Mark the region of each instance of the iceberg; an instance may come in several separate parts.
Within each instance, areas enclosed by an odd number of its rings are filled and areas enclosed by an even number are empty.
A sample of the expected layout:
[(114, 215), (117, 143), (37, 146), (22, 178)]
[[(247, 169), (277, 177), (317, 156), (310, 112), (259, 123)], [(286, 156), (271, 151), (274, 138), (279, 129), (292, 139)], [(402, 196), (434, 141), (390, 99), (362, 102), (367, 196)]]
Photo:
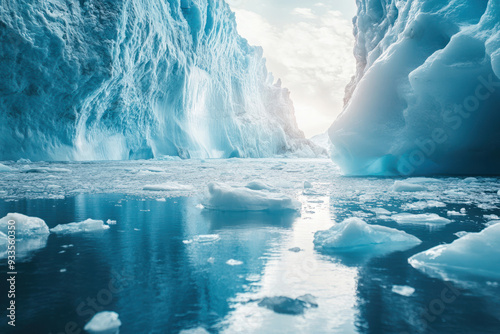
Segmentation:
[(118, 334), (121, 323), (119, 319), (119, 315), (115, 312), (109, 311), (103, 311), (94, 315), (90, 321), (85, 325), (84, 330), (91, 334)]
[(30, 159), (34, 161), (157, 159), (167, 160), (169, 156), (197, 158), (263, 157), (292, 154), (311, 156), (324, 151), (307, 140), (297, 126), (289, 91), (267, 71), (262, 48), (251, 46), (237, 33), (235, 15), (224, 0), (131, 0), (57, 1), (48, 3), (20, 0), (4, 4), (0, 10), (0, 38), (1, 50), (0, 117), (0, 160)]
[(64, 234), (84, 232), (90, 232), (106, 230), (110, 228), (110, 226), (105, 224), (102, 220), (87, 219), (87, 220), (77, 223), (76, 222), (65, 224), (60, 224), (55, 227), (50, 229), (50, 232), (58, 234)]
[(329, 134), (334, 147), (332, 157), (347, 175), (376, 175), (497, 174), (500, 169), (500, 138), (498, 105), (500, 101), (500, 3), (496, 0), (473, 1), (467, 0), (358, 0), (358, 14), (354, 20), (356, 41), (355, 54), (357, 61), (357, 73), (347, 88), (345, 109), (330, 128)]
[(431, 276), (445, 279), (467, 275), (473, 275), (490, 278), (500, 279), (500, 224), (496, 224), (488, 227), (479, 233), (469, 233), (461, 237), (450, 244), (440, 245), (412, 256), (408, 261), (413, 267)]
[(378, 225), (370, 225), (358, 218), (349, 218), (325, 231), (319, 231), (314, 234), (314, 243), (316, 248), (324, 251), (335, 252), (348, 252), (397, 251), (401, 251), (409, 249), (420, 244), (421, 240), (414, 236), (400, 230)]
[(301, 207), (301, 203), (284, 194), (270, 192), (262, 190), (254, 190), (246, 188), (233, 187), (225, 184), (215, 183), (208, 184), (208, 193), (204, 201), (203, 205), (205, 209), (223, 211), (300, 211)]

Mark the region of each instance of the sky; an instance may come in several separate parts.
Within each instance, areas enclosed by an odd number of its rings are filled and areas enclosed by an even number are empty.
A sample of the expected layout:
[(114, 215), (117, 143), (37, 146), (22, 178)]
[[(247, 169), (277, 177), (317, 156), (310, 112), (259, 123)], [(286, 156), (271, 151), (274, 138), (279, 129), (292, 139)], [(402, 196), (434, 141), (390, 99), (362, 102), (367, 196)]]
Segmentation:
[(295, 108), (298, 125), (305, 133), (308, 138), (326, 131), (343, 108), (344, 89), (355, 72), (355, 62), (353, 54), (354, 39), (352, 29), (352, 19), (356, 11), (355, 0), (226, 0), (235, 12), (239, 33), (253, 45), (258, 45), (263, 47), (268, 69), (276, 79), (281, 78), (284, 86), (290, 89)]

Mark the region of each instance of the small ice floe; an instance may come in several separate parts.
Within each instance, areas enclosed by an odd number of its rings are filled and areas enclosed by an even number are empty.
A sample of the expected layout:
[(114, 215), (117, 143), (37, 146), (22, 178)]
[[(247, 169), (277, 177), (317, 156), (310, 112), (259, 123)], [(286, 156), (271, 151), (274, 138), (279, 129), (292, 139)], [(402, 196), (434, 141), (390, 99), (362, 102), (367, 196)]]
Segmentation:
[(358, 218), (349, 218), (340, 223), (335, 225), (329, 230), (316, 232), (314, 238), (315, 247), (322, 250), (340, 252), (365, 252), (372, 248), (380, 248), (393, 251), (409, 249), (421, 243), (420, 239), (403, 231), (387, 227), (376, 225), (370, 225)]
[(447, 216), (465, 216), (467, 215), (466, 210), (467, 209), (463, 208), (459, 211), (461, 212), (453, 211), (447, 211)]
[(117, 334), (121, 325), (121, 321), (119, 320), (119, 316), (116, 312), (108, 311), (103, 311), (94, 315), (92, 319), (85, 325), (84, 330), (91, 334)]
[(427, 187), (424, 187), (426, 186), (420, 184), (403, 181), (395, 180), (393, 187), (392, 185), (392, 190), (396, 192), (416, 192), (427, 191)]
[(299, 247), (295, 247), (288, 249), (290, 252), (294, 252), (297, 253), (302, 251), (303, 250)]
[(303, 184), (304, 189), (308, 189), (313, 188), (313, 185), (308, 181), (304, 181), (304, 186)]
[(417, 254), (409, 258), (408, 262), (415, 268), (431, 276), (446, 279), (462, 274), (486, 277), (500, 278), (500, 224), (496, 224), (485, 229), (478, 233), (470, 233), (454, 241), (450, 244), (439, 245), (426, 251)]
[(70, 244), (66, 245), (62, 245), (61, 247), (66, 249), (71, 247), (75, 247), (74, 246), (73, 244)]
[(209, 257), (207, 260), (207, 262), (211, 264), (215, 263), (215, 258), (213, 257)]
[(483, 215), (483, 219), (484, 218), (488, 220), (500, 220), (500, 217), (498, 215), (492, 214), (490, 215)]
[(185, 244), (198, 243), (202, 244), (207, 243), (212, 243), (220, 240), (220, 236), (217, 234), (211, 234), (209, 235), (198, 235), (194, 237), (192, 238), (194, 239), (183, 240), (184, 245)]
[(392, 212), (383, 208), (371, 208), (368, 210), (374, 213), (375, 213), (376, 217), (380, 219), (389, 219)]
[(422, 214), (418, 214), (400, 213), (402, 214), (397, 214), (390, 217), (399, 224), (427, 225), (444, 225), (448, 224), (452, 222), (450, 219), (444, 218), (436, 214), (428, 214), (430, 213)]
[(245, 187), (252, 190), (260, 190), (275, 191), (275, 189), (271, 186), (263, 182), (259, 181), (251, 181), (253, 182), (249, 182)]
[(0, 172), (8, 172), (12, 171), (12, 168), (9, 167), (5, 165), (0, 163)]
[(285, 211), (287, 210), (300, 211), (301, 203), (283, 194), (273, 193), (263, 190), (254, 190), (246, 188), (238, 188), (223, 184), (213, 183), (208, 184), (208, 193), (203, 204), (206, 209), (222, 211)]
[(210, 334), (205, 328), (201, 327), (196, 327), (198, 328), (185, 329), (180, 331), (179, 334)]
[(433, 200), (429, 200), (431, 201), (420, 201), (412, 203), (402, 205), (402, 209), (405, 210), (424, 210), (430, 208), (442, 208), (446, 207), (446, 204), (442, 202)]
[(392, 292), (393, 292), (400, 295), (408, 297), (412, 295), (415, 291), (415, 289), (413, 287), (407, 286), (394, 285), (392, 288)]
[(229, 259), (231, 260), (226, 261), (226, 264), (232, 266), (238, 266), (243, 264), (243, 262), (238, 260), (233, 259)]
[(153, 185), (147, 185), (143, 187), (143, 190), (148, 191), (192, 191), (194, 188), (190, 185), (186, 185), (175, 182), (170, 182), (161, 184)]
[(117, 221), (115, 220), (108, 219), (106, 222), (107, 225), (116, 225), (117, 223)]
[(156, 201), (161, 202), (166, 202), (166, 198), (156, 198)]
[(472, 232), (460, 231), (453, 234), (459, 238), (461, 238), (471, 233)]
[(47, 235), (50, 233), (49, 229), (44, 220), (36, 217), (30, 217), (22, 214), (16, 213), (9, 213), (0, 220), (0, 231), (8, 235), (9, 226), (14, 225), (17, 237), (34, 237), (42, 235)]
[(77, 223), (76, 222), (65, 224), (61, 224), (49, 230), (52, 232), (58, 234), (64, 234), (84, 232), (90, 232), (106, 230), (110, 228), (110, 226), (105, 224), (102, 220), (87, 219), (85, 221)]
[(64, 250), (62, 250), (58, 252), (58, 254), (62, 254), (67, 252)]
[(313, 307), (317, 309), (318, 305), (315, 300), (315, 297), (309, 294), (306, 295), (302, 296), (295, 299), (283, 296), (269, 297), (264, 298), (259, 301), (258, 306), (266, 308), (280, 314), (296, 315), (300, 315), (304, 313), (306, 309)]
[(64, 273), (68, 270), (67, 269), (63, 268), (59, 270), (60, 273)]

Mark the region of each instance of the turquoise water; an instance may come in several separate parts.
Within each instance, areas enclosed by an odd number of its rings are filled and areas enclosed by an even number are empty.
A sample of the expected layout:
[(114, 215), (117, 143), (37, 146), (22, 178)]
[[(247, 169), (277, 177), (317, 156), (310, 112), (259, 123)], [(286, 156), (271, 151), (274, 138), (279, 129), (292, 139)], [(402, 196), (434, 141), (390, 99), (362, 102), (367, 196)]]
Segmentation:
[[(0, 324), (0, 332), (31, 333), (67, 333), (68, 324), (80, 330), (96, 311), (111, 310), (119, 313), (122, 325), (119, 333), (177, 333), (183, 329), (202, 327), (214, 333), (500, 333), (500, 307), (498, 286), (484, 286), (485, 290), (460, 288), (453, 283), (431, 278), (412, 268), (406, 261), (409, 256), (438, 244), (455, 240), (453, 233), (465, 230), (471, 232), (482, 230), (478, 220), (482, 212), (468, 207), (468, 217), (439, 229), (416, 226), (398, 227), (395, 222), (375, 221), (380, 224), (405, 230), (423, 240), (422, 245), (405, 252), (398, 252), (377, 258), (363, 257), (341, 257), (315, 252), (312, 241), (314, 231), (331, 227), (333, 217), (339, 220), (363, 209), (352, 203), (343, 203), (334, 196), (317, 196), (310, 200), (302, 198), (305, 205), (303, 214), (237, 213), (210, 212), (197, 207), (197, 200), (189, 197), (170, 198), (165, 201), (145, 200), (136, 197), (115, 194), (111, 195), (80, 195), (57, 200), (41, 199), (0, 202), (0, 213), (17, 212), (44, 219), (49, 226), (88, 219), (116, 220), (117, 224), (104, 231), (66, 235), (50, 235), (46, 246), (32, 252), (18, 264), (17, 289), (17, 325), (14, 332), (3, 320)], [(316, 299), (318, 307), (307, 309), (303, 315), (281, 315), (257, 305), (262, 297), (283, 296), (294, 298), (311, 293)], [(392, 292), (392, 285), (407, 285), (416, 289), (415, 293), (408, 297)], [(0, 291), (7, 291), (6, 283), (2, 279)], [(236, 260), (241, 265), (228, 265), (227, 260)], [(0, 271), (7, 272), (6, 264), (2, 262)], [(300, 252), (288, 251), (293, 247), (301, 248)], [(200, 239), (199, 235), (212, 235)]]

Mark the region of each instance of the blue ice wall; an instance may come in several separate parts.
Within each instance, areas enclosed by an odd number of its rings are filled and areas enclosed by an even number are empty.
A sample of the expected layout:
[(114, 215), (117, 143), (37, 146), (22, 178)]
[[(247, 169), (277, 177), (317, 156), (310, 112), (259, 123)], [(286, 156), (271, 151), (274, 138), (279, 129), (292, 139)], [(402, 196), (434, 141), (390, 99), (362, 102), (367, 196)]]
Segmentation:
[(358, 0), (358, 14), (354, 21), (356, 39), (355, 54), (358, 64), (357, 75), (348, 87), (345, 110), (334, 123), (329, 132), (334, 147), (333, 157), (346, 174), (355, 175), (469, 174), (500, 174), (500, 0)]
[(24, 158), (35, 160), (91, 160), (148, 158), (172, 155), (184, 157), (261, 157), (291, 153), (312, 154), (315, 147), (306, 140), (296, 124), (292, 103), (287, 90), (273, 83), (273, 79), (266, 69), (261, 49), (250, 46), (237, 33), (234, 15), (222, 0), (2, 0), (0, 8), (0, 132), (0, 160)]

